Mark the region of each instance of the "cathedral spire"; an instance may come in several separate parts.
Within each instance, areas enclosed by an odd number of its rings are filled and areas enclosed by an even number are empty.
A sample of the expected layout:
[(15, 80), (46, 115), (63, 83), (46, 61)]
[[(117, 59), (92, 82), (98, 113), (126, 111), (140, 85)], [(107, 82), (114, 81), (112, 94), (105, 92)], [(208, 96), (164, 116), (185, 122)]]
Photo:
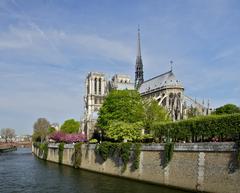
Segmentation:
[(137, 36), (138, 34), (137, 41), (137, 55), (135, 69), (135, 87), (137, 90), (144, 81), (143, 76), (143, 66), (141, 54), (140, 36), (140, 28), (138, 25), (138, 32)]
[(137, 46), (137, 57), (141, 58), (141, 51), (140, 38), (140, 28), (138, 24), (138, 33)]

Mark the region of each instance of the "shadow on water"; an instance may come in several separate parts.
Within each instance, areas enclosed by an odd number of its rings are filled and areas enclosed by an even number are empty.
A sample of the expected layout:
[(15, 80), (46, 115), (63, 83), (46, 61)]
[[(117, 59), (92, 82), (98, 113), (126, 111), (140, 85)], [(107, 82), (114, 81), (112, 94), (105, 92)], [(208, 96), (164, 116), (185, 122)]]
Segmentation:
[(185, 192), (155, 185), (146, 184), (131, 180), (114, 177), (95, 173), (66, 166), (44, 161), (37, 158), (31, 154), (30, 149), (19, 149), (18, 151), (5, 154), (0, 156), (0, 192), (8, 193), (9, 192), (25, 192), (29, 193), (36, 192), (52, 192), (63, 193), (67, 192), (72, 193), (181, 193)]

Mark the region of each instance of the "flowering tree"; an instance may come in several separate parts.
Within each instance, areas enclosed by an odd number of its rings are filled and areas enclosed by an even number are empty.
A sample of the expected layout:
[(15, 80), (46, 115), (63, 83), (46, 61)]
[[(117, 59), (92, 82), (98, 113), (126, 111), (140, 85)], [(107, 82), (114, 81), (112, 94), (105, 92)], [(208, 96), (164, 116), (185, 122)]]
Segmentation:
[(82, 142), (86, 141), (86, 139), (85, 135), (81, 133), (77, 133), (67, 134), (63, 132), (59, 131), (53, 133), (48, 137), (51, 139), (55, 141), (56, 142), (62, 142), (69, 143)]

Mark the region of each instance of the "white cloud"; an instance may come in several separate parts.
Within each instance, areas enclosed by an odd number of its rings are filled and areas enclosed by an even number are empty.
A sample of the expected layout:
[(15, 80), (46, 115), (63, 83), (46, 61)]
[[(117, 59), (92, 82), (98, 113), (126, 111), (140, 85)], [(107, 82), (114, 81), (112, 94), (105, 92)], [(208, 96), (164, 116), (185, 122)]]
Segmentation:
[(45, 62), (55, 63), (60, 65), (64, 63), (70, 63), (71, 52), (66, 52), (64, 51), (69, 50), (79, 54), (79, 57), (89, 57), (96, 58), (99, 56), (103, 57), (106, 59), (112, 59), (127, 62), (132, 62), (133, 55), (135, 55), (135, 51), (131, 47), (126, 45), (120, 41), (107, 39), (93, 34), (83, 34), (79, 33), (75, 34), (68, 34), (61, 31), (44, 31), (34, 24), (30, 24), (35, 27), (28, 29), (18, 28), (11, 26), (8, 31), (0, 33), (0, 49), (5, 50), (10, 49), (18, 54), (21, 53), (26, 55), (30, 58), (33, 57), (41, 60), (45, 60)]

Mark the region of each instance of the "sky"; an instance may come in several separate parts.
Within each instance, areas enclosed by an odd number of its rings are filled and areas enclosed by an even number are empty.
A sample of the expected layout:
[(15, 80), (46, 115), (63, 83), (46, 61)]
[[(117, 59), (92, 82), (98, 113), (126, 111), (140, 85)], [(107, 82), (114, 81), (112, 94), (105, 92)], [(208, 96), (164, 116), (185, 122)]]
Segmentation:
[(174, 0), (170, 1), (160, 0), (138, 0), (94, 0), (90, 1), (72, 0), (0, 0), (0, 128), (10, 127), (15, 129), (17, 134), (31, 134), (34, 122), (41, 117), (45, 117), (52, 123), (62, 124), (66, 119), (73, 118), (77, 120), (82, 119), (84, 107), (83, 98), (85, 91), (84, 83), (87, 73), (91, 71), (104, 72), (110, 77), (116, 73), (129, 74), (134, 81), (134, 70), (137, 46), (137, 26), (140, 25), (141, 31), (141, 41), (145, 80), (170, 70), (170, 61), (173, 60), (173, 71), (178, 79), (182, 82), (185, 88), (185, 94), (200, 101), (205, 100), (210, 100), (210, 106), (215, 108), (228, 103), (240, 104), (240, 36), (240, 11), (240, 2), (236, 0)]

